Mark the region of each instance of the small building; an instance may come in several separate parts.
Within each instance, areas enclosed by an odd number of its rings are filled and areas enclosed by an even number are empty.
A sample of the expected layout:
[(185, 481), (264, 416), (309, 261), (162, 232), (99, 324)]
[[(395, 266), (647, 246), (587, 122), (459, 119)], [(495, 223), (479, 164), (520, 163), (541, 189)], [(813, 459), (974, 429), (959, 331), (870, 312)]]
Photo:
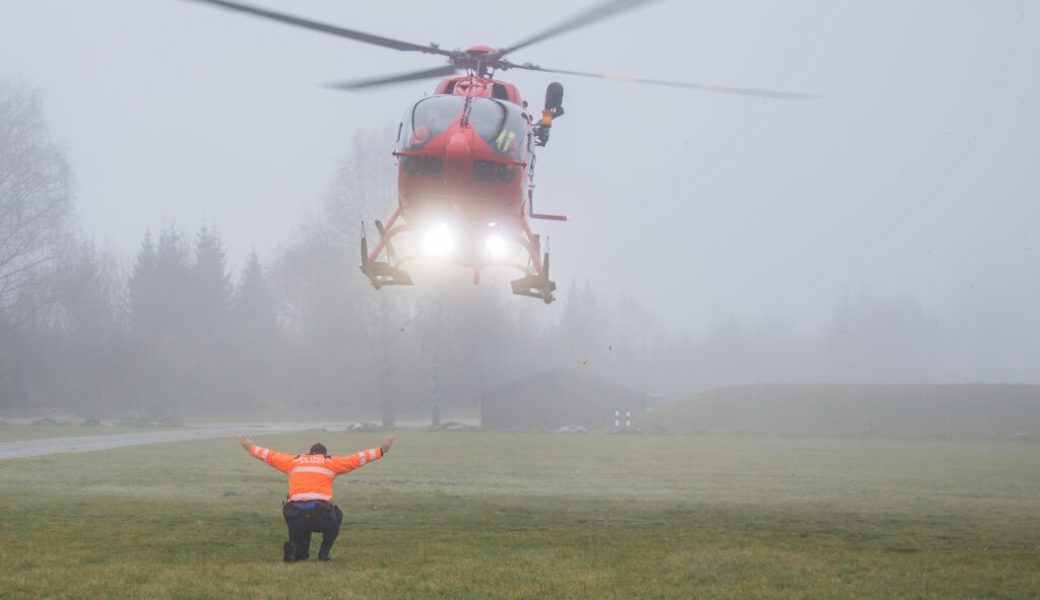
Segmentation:
[(533, 375), (483, 394), (481, 400), (481, 423), (484, 428), (503, 429), (559, 428), (570, 425), (580, 425), (590, 429), (603, 429), (614, 427), (615, 411), (620, 411), (623, 422), (627, 411), (634, 417), (647, 411), (649, 400), (645, 394), (594, 376), (562, 370), (550, 370)]

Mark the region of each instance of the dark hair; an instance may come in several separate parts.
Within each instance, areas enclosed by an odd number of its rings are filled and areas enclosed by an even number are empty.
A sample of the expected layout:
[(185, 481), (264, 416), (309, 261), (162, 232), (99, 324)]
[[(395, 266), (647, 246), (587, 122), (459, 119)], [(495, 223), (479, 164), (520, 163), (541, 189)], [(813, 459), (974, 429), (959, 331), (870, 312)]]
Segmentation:
[(327, 448), (323, 444), (319, 443), (315, 443), (310, 449), (309, 454), (316, 454), (327, 455)]

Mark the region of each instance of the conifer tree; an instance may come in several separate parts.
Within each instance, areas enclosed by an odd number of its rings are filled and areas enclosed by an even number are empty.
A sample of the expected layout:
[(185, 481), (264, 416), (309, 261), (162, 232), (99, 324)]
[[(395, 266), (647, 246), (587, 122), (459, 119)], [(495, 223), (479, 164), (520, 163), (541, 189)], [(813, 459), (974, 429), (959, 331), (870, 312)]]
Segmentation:
[(264, 268), (256, 251), (254, 249), (250, 254), (241, 276), (239, 285), (234, 297), (233, 310), (236, 329), (244, 339), (272, 341), (277, 331), (277, 306), (264, 272)]
[(226, 265), (226, 253), (218, 231), (203, 224), (196, 236), (194, 254), (195, 259), (189, 273), (190, 318), (194, 330), (202, 335), (211, 337), (219, 335), (227, 329), (227, 319), (230, 309), (232, 287)]

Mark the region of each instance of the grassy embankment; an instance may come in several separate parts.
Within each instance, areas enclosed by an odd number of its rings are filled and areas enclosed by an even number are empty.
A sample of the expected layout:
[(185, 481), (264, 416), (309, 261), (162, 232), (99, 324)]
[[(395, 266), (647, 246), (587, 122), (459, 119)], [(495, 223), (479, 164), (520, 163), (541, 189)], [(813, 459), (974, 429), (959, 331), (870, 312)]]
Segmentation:
[(672, 433), (726, 433), (836, 437), (973, 438), (998, 438), (1040, 441), (1040, 385), (982, 384), (916, 385), (789, 384), (761, 384), (714, 388), (654, 410), (639, 420), (639, 425), (649, 430), (666, 430)]
[[(284, 485), (281, 475), (247, 456), (232, 440), (212, 440), (0, 462), (0, 597), (271, 598), (509, 598), (1036, 598), (1040, 585), (1040, 445), (1019, 443), (731, 438), (708, 436), (634, 436), (403, 432), (389, 458), (341, 478), (336, 497), (347, 518), (332, 563), (280, 564), (284, 528), (279, 512)], [(379, 443), (379, 434), (303, 434), (265, 437), (261, 443), (285, 450), (304, 449), (316, 437), (342, 453)]]

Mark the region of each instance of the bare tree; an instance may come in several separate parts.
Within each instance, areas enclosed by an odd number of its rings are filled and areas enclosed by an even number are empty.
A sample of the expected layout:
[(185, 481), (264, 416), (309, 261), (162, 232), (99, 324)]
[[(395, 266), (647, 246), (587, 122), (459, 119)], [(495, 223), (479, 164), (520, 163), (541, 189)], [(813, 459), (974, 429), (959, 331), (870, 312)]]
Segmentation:
[[(402, 382), (399, 366), (402, 352), (399, 325), (405, 318), (401, 302), (386, 293), (376, 293), (356, 268), (360, 260), (359, 247), (362, 223), (386, 218), (396, 199), (396, 173), (391, 153), (394, 129), (356, 133), (331, 183), (324, 211), (319, 220), (306, 231), (307, 244), (312, 248), (309, 270), (325, 269), (330, 270), (312, 290), (334, 293), (314, 295), (309, 299), (312, 322), (321, 326), (321, 334), (310, 338), (334, 342), (334, 351), (322, 353), (331, 367), (349, 377), (353, 384), (344, 389), (372, 389), (379, 398), (384, 425), (394, 424), (394, 399), (401, 394)], [(354, 364), (353, 374), (344, 369), (344, 364)], [(322, 306), (330, 307), (332, 312), (312, 310)], [(324, 312), (325, 317), (313, 319)]]
[(12, 324), (23, 323), (37, 317), (40, 308), (56, 297), (47, 289), (59, 269), (59, 258), (62, 243), (68, 238), (71, 210), (71, 179), (69, 166), (63, 151), (51, 138), (43, 114), (40, 93), (0, 84), (0, 320)]

